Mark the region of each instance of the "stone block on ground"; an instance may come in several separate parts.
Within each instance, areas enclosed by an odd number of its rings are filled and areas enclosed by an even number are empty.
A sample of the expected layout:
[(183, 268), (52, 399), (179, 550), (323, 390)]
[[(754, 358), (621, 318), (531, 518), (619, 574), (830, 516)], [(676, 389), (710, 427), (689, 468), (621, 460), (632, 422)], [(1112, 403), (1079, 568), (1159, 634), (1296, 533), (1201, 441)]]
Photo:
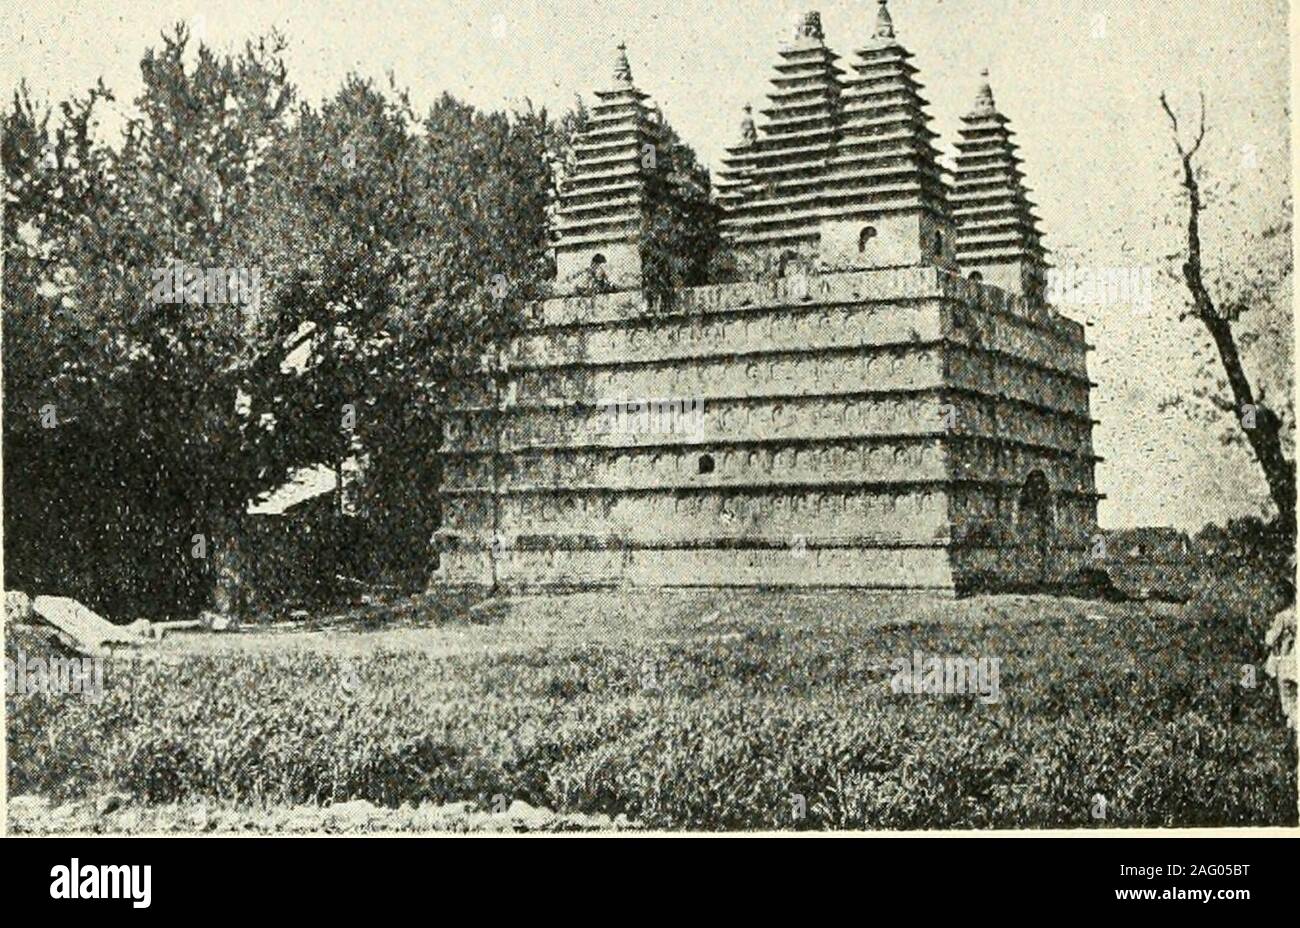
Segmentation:
[(83, 654), (100, 655), (107, 653), (109, 646), (114, 644), (139, 645), (145, 641), (137, 632), (125, 627), (116, 626), (77, 601), (67, 597), (37, 596), (32, 604), (34, 612), (42, 622), (56, 629), (63, 642)]

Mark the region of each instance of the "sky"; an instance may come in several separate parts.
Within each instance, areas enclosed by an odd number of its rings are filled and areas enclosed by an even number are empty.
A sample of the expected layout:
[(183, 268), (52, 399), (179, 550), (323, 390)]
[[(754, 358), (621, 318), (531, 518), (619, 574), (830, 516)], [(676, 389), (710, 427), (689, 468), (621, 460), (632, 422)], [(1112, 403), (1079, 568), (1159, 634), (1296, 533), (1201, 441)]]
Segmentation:
[[(1258, 510), (1265, 488), (1247, 451), (1219, 444), (1220, 426), (1197, 425), (1160, 401), (1191, 392), (1197, 324), (1177, 321), (1182, 285), (1157, 273), (1181, 244), (1176, 154), (1157, 96), (1165, 89), (1186, 123), (1193, 121), (1198, 91), (1206, 93), (1211, 130), (1203, 154), (1217, 184), (1234, 187), (1234, 196), (1214, 202), (1204, 221), (1208, 255), (1240, 259), (1248, 236), (1277, 221), (1291, 188), (1289, 27), (1284, 0), (890, 0), (898, 38), (913, 52), (945, 154), (987, 68), (999, 108), (1012, 120), (1049, 246), (1061, 267), (1120, 268), (1151, 282), (1150, 299), (1064, 308), (1087, 325), (1095, 418), (1103, 526), (1172, 525), (1187, 528)], [(688, 143), (716, 170), (725, 146), (737, 142), (743, 104), (762, 105), (780, 44), (792, 35), (797, 15), (813, 8), (821, 13), (828, 45), (847, 58), (872, 35), (877, 0), (695, 0), (462, 2), (387, 0), (381, 3), (196, 0), (122, 0), (96, 9), (84, 3), (10, 3), (0, 41), (0, 87), (7, 101), (16, 82), (24, 78), (38, 99), (56, 102), (103, 79), (121, 100), (102, 131), (116, 133), (140, 85), (138, 61), (168, 25), (183, 21), (207, 44), (230, 52), (275, 27), (287, 36), (289, 76), (311, 102), (332, 94), (350, 71), (386, 83), (390, 71), (422, 110), (445, 90), (480, 107), (498, 109), (533, 103), (557, 110), (609, 81), (616, 43), (626, 41), (635, 78)]]

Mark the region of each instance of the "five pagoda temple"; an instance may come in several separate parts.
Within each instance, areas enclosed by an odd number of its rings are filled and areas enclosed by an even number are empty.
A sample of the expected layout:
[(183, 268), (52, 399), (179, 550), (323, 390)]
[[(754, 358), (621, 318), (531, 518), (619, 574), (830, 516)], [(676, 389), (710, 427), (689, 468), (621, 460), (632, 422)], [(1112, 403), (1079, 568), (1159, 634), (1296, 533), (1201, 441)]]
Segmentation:
[(464, 406), (445, 418), (438, 577), (442, 583), (542, 587), (846, 587), (950, 592), (1068, 586), (1093, 571), (1098, 509), (1084, 328), (1043, 301), (1046, 254), (1009, 125), (986, 82), (962, 125), (953, 172), (942, 169), (913, 57), (901, 42), (886, 0), (878, 0), (874, 25), (847, 60), (828, 48), (819, 14), (806, 13), (776, 56), (765, 105), (745, 113), (738, 144), (728, 147), (716, 191), (724, 243), (736, 259), (723, 282), (677, 289), (669, 302), (652, 299), (642, 281), (643, 245), (662, 191), (654, 149), (664, 129), (619, 47), (612, 82), (600, 90), (559, 193), (554, 230), (558, 274), (553, 295), (535, 305), (508, 350), (507, 381), (495, 402)]

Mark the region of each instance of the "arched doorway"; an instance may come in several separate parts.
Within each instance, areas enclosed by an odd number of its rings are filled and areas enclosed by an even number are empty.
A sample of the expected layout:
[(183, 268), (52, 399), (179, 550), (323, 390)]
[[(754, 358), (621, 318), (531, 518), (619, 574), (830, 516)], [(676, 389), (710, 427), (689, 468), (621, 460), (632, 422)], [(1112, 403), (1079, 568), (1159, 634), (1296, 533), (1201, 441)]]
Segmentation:
[(1028, 476), (1018, 495), (1017, 518), (1018, 533), (1028, 581), (1037, 584), (1046, 584), (1051, 576), (1051, 556), (1054, 531), (1054, 514), (1049, 484), (1045, 475), (1041, 470), (1034, 470)]

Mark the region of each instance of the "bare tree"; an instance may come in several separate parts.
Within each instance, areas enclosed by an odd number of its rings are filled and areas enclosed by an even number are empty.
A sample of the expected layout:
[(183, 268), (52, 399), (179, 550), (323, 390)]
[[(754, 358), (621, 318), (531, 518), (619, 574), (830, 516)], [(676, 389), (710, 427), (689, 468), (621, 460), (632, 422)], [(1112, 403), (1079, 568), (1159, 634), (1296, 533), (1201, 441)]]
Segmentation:
[(1295, 463), (1285, 455), (1282, 417), (1266, 403), (1263, 391), (1254, 389), (1243, 365), (1239, 340), (1233, 329), (1233, 322), (1249, 305), (1250, 295), (1218, 304), (1205, 281), (1200, 223), (1205, 206), (1200, 183), (1200, 168), (1195, 161), (1207, 134), (1206, 99), (1201, 93), (1199, 125), (1190, 146), (1184, 142), (1177, 117), (1169, 103), (1166, 94), (1161, 93), (1160, 102), (1171, 123), (1174, 141), (1182, 166), (1181, 184), (1188, 198), (1187, 255), (1182, 265), (1182, 275), (1191, 296), (1191, 309), (1180, 318), (1195, 317), (1205, 326), (1222, 364), (1230, 397), (1215, 397), (1215, 405), (1233, 415), (1261, 467), (1287, 537), (1294, 537), (1296, 492)]

